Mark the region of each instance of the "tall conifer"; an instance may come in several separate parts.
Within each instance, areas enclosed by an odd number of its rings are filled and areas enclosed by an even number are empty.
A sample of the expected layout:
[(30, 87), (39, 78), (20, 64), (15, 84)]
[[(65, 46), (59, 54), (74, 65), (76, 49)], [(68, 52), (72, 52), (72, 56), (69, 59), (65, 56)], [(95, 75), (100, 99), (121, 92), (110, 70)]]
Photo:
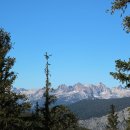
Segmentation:
[[(13, 71), (12, 70), (12, 66), (13, 68), (15, 62), (15, 58), (8, 56), (8, 54), (12, 48), (12, 46), (10, 34), (5, 31), (3, 30), (5, 29), (0, 29), (0, 129), (3, 130), (14, 130), (14, 129), (19, 127), (22, 121), (20, 118), (21, 113), (25, 111), (26, 109), (30, 107), (30, 105), (29, 104), (25, 102), (26, 100), (26, 99), (25, 95), (17, 94), (13, 92), (12, 91), (13, 83), (17, 77), (15, 72)], [(23, 101), (22, 103), (18, 102), (20, 101)]]
[(44, 98), (45, 98), (44, 101), (45, 101), (43, 111), (43, 121), (44, 121), (43, 123), (45, 127), (45, 130), (62, 130), (70, 128), (76, 128), (77, 126), (77, 118), (75, 116), (66, 106), (62, 105), (57, 105), (53, 104), (55, 105), (53, 107), (52, 103), (55, 103), (56, 100), (57, 99), (55, 95), (49, 94), (54, 90), (51, 88), (51, 84), (49, 78), (50, 74), (49, 69), (49, 65), (50, 65), (48, 61), (51, 55), (48, 55), (46, 52), (45, 56), (46, 62), (45, 72), (46, 78), (46, 82), (45, 86), (46, 84), (44, 91), (45, 89)]
[(45, 91), (44, 95), (45, 99), (44, 108), (44, 112), (45, 126), (45, 130), (50, 130), (51, 128), (51, 120), (50, 105), (55, 101), (56, 97), (54, 95), (50, 95), (50, 91), (52, 90), (51, 85), (51, 83), (49, 79), (50, 74), (49, 69), (49, 64), (50, 66), (48, 59), (49, 61), (49, 59), (51, 55), (48, 55), (46, 51), (45, 57), (46, 61), (45, 73), (46, 77), (45, 87)]
[(118, 124), (118, 117), (116, 112), (115, 111), (115, 106), (112, 104), (110, 107), (110, 114), (108, 116), (108, 121), (107, 130), (118, 130), (117, 126)]

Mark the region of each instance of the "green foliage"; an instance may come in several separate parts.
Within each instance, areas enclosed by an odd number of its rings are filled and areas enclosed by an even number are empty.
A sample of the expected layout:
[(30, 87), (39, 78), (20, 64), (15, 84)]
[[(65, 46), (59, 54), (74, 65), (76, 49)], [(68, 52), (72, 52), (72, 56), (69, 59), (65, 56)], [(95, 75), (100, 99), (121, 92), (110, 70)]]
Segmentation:
[(70, 128), (68, 129), (76, 128), (77, 126), (77, 121), (78, 121), (74, 114), (66, 107), (62, 105), (58, 105), (60, 106), (56, 106), (51, 109), (52, 126), (53, 129), (56, 130), (62, 130), (66, 129)]
[[(3, 130), (11, 130), (16, 128), (20, 128), (22, 123), (23, 123), (23, 120), (21, 120), (20, 116), (22, 112), (23, 112), (29, 108), (30, 108), (30, 104), (25, 102), (26, 100), (26, 99), (25, 95), (17, 94), (11, 91), (13, 82), (16, 78), (16, 74), (12, 71), (12, 68), (15, 62), (15, 58), (11, 58), (11, 57), (7, 55), (12, 48), (11, 37), (10, 39), (10, 34), (6, 32), (2, 29), (0, 29), (0, 128)], [(23, 103), (18, 103), (20, 101)]]
[(51, 84), (49, 80), (50, 73), (49, 70), (49, 65), (50, 65), (48, 61), (51, 55), (48, 55), (47, 53), (45, 54), (46, 62), (45, 72), (46, 78), (46, 82), (45, 91), (44, 95), (43, 95), (45, 99), (45, 103), (43, 108), (41, 109), (40, 114), (41, 118), (44, 123), (43, 123), (45, 130), (62, 130), (70, 128), (74, 128), (77, 127), (77, 121), (78, 121), (74, 114), (66, 107), (61, 105), (56, 106), (52, 106), (53, 102), (54, 104), (56, 100), (56, 96), (55, 95), (51, 95), (50, 92), (54, 90), (51, 88)]
[(107, 130), (118, 130), (117, 126), (118, 124), (118, 117), (116, 112), (115, 111), (115, 106), (112, 104), (110, 107), (110, 114), (108, 116), (108, 121)]
[(45, 70), (46, 80), (45, 93), (44, 94), (45, 100), (45, 104), (43, 109), (43, 113), (45, 124), (45, 130), (51, 130), (51, 116), (50, 107), (51, 103), (53, 103), (56, 97), (52, 95), (49, 94), (51, 93), (49, 93), (51, 89), (51, 84), (49, 80), (49, 76), (50, 74), (49, 69), (49, 65), (50, 65), (48, 61), (50, 56), (52, 55), (48, 55), (46, 52), (45, 56), (46, 62), (47, 60)]
[(119, 59), (120, 60), (117, 60), (115, 61), (116, 65), (116, 72), (110, 72), (110, 76), (111, 74), (115, 79), (119, 80), (123, 85), (124, 83), (126, 87), (130, 87), (130, 59), (127, 61), (123, 60), (125, 61), (123, 61)]
[[(130, 59), (127, 61), (123, 60), (125, 61), (123, 61), (119, 59), (119, 60), (114, 61), (116, 62), (116, 72), (110, 72), (110, 73), (114, 78), (118, 80), (123, 84), (125, 84), (125, 87), (130, 88)], [(127, 121), (127, 129), (125, 130), (129, 130), (130, 128), (130, 117)]]
[[(130, 5), (130, 0), (114, 0), (112, 3), (111, 10), (111, 14), (112, 14), (117, 10), (121, 10), (122, 11), (121, 15), (121, 17), (123, 13), (124, 14), (128, 6), (129, 3)], [(123, 19), (123, 24), (124, 28), (128, 34), (130, 31), (130, 16), (125, 16)]]

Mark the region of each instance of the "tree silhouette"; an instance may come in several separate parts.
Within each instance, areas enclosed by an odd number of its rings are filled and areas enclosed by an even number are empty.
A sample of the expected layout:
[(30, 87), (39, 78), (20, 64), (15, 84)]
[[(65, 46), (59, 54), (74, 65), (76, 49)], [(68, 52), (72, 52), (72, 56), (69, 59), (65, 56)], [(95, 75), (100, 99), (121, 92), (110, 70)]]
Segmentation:
[[(47, 53), (45, 54), (46, 64), (45, 70), (46, 80), (45, 88), (44, 91), (45, 89), (44, 96), (44, 101), (45, 101), (43, 109), (40, 110), (42, 110), (41, 113), (43, 116), (43, 122), (45, 129), (46, 130), (62, 130), (70, 128), (75, 128), (77, 125), (77, 119), (73, 113), (65, 106), (61, 105), (55, 105), (54, 102), (55, 103), (57, 99), (55, 95), (49, 94), (54, 90), (51, 88), (51, 84), (49, 80), (50, 73), (49, 70), (49, 61), (48, 61), (51, 55), (48, 55)], [(53, 103), (54, 105), (52, 105)]]
[(116, 68), (116, 72), (110, 72), (110, 76), (111, 74), (115, 79), (119, 80), (123, 85), (124, 83), (126, 88), (127, 86), (129, 89), (130, 85), (130, 59), (127, 61), (123, 60), (125, 61), (123, 61), (119, 59), (120, 60), (117, 60), (115, 61), (116, 65), (115, 64)]
[(13, 92), (12, 91), (12, 85), (17, 76), (16, 75), (16, 74), (13, 70), (12, 72), (12, 68), (15, 62), (15, 58), (10, 58), (12, 57), (8, 56), (9, 51), (12, 49), (12, 46), (10, 34), (5, 31), (3, 30), (5, 29), (0, 29), (0, 129), (5, 130), (13, 130), (20, 127), (20, 123), (21, 125), (23, 122), (20, 117), (21, 113), (22, 113), (29, 108), (30, 108), (30, 104), (26, 102), (24, 102), (28, 99), (24, 96), (26, 95), (17, 94)]
[[(112, 14), (117, 10), (121, 10), (122, 11), (121, 16), (122, 17), (125, 12), (127, 8), (130, 3), (130, 0), (114, 0), (112, 3), (111, 10), (111, 14)], [(123, 24), (124, 28), (128, 34), (130, 31), (130, 16), (128, 15), (124, 17), (123, 20)]]

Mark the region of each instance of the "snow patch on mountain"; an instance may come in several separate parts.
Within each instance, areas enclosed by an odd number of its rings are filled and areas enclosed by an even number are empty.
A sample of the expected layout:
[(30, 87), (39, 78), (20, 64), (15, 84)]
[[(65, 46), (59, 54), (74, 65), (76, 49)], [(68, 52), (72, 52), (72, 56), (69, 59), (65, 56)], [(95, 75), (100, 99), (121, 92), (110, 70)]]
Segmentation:
[[(102, 83), (96, 84), (98, 85), (90, 84), (84, 85), (80, 83), (78, 83), (72, 86), (68, 86), (64, 84), (58, 86), (57, 89), (53, 89), (55, 90), (51, 93), (57, 96), (57, 103), (62, 104), (69, 104), (74, 103), (80, 100), (87, 99), (96, 99), (94, 98), (102, 99), (119, 98), (126, 97), (130, 97), (130, 90), (128, 87), (127, 89), (122, 87), (123, 86), (119, 86), (111, 88), (108, 87)], [(43, 104), (43, 94), (45, 90), (43, 89), (37, 89), (39, 90), (32, 89), (26, 90), (28, 89), (20, 88), (13, 88), (13, 91), (17, 93), (26, 94), (29, 99), (29, 101), (33, 104), (37, 101), (41, 104)]]

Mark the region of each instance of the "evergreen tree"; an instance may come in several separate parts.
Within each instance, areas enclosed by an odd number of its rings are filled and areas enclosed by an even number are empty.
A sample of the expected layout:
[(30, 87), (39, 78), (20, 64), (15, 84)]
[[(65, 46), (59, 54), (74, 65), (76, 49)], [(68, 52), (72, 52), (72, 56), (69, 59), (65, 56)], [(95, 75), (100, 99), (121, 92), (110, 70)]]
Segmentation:
[[(123, 61), (119, 59), (120, 60), (116, 60), (115, 62), (116, 64), (116, 72), (110, 72), (110, 73), (114, 78), (118, 80), (123, 84), (125, 84), (125, 87), (130, 88), (130, 59), (127, 61), (123, 60), (125, 61)], [(130, 128), (130, 118), (128, 118), (127, 123), (127, 129), (125, 130), (129, 130)]]
[(36, 102), (35, 111), (35, 117), (38, 118), (39, 118), (39, 106), (38, 102)]
[(40, 114), (40, 110), (38, 102), (36, 102), (35, 109), (35, 110), (32, 114), (30, 125), (30, 128), (33, 130), (39, 130), (43, 129), (42, 120)]
[(123, 61), (119, 59), (120, 60), (117, 60), (115, 61), (116, 65), (116, 72), (110, 72), (110, 73), (114, 78), (118, 80), (123, 84), (125, 84), (125, 87), (130, 87), (130, 59), (127, 61), (123, 60), (125, 61)]
[(45, 130), (63, 130), (69, 128), (73, 128), (77, 126), (77, 119), (73, 113), (66, 107), (62, 105), (59, 105), (55, 106), (51, 104), (55, 103), (56, 99), (57, 99), (55, 95), (49, 94), (54, 90), (51, 88), (51, 84), (49, 80), (50, 73), (49, 70), (49, 65), (50, 65), (48, 61), (51, 55), (48, 55), (46, 52), (45, 56), (46, 62), (45, 72), (46, 78), (46, 83), (44, 97), (45, 98), (44, 101), (45, 101), (43, 109), (42, 109), (41, 113), (43, 116), (43, 118), (42, 118)]
[(50, 105), (55, 101), (56, 97), (52, 95), (50, 95), (51, 88), (51, 84), (49, 80), (49, 76), (50, 74), (49, 69), (49, 65), (50, 65), (48, 61), (50, 56), (52, 55), (48, 55), (46, 52), (45, 57), (45, 58), (47, 62), (46, 63), (45, 72), (46, 78), (45, 91), (44, 95), (45, 99), (44, 109), (43, 109), (45, 124), (45, 130), (51, 130), (51, 117), (50, 113), (51, 115), (50, 110)]
[[(130, 0), (113, 0), (111, 8), (111, 14), (112, 14), (117, 10), (121, 10), (122, 11), (121, 16), (122, 17), (125, 12), (127, 8), (130, 3)], [(128, 34), (130, 31), (130, 16), (128, 15), (124, 17), (123, 20), (123, 24), (124, 28)]]
[(47, 54), (47, 52), (45, 56), (45, 57), (47, 61), (45, 70), (46, 78), (46, 83), (44, 96), (45, 98), (45, 112), (44, 116), (45, 120), (45, 128), (46, 130), (50, 130), (50, 129), (49, 125), (51, 124), (49, 124), (51, 119), (50, 118), (50, 113), (49, 104), (50, 106), (49, 99), (49, 92), (51, 83), (49, 81), (49, 68), (48, 70), (49, 65), (48, 61), (49, 57)]
[(118, 117), (115, 111), (115, 106), (112, 104), (110, 107), (110, 114), (108, 116), (108, 121), (107, 130), (118, 130), (117, 126), (118, 124)]
[(75, 116), (66, 106), (62, 105), (56, 105), (58, 106), (54, 106), (51, 110), (52, 124), (52, 126), (53, 130), (61, 130), (70, 129), (74, 129), (78, 127), (77, 122), (78, 120)]
[[(20, 127), (20, 124), (22, 124), (22, 120), (20, 118), (21, 113), (28, 109), (30, 106), (30, 104), (26, 103), (26, 99), (25, 95), (17, 94), (11, 91), (12, 87), (12, 85), (17, 76), (16, 75), (14, 71), (12, 71), (12, 68), (15, 62), (15, 58), (10, 58), (12, 57), (8, 56), (9, 51), (12, 49), (12, 45), (11, 41), (10, 34), (4, 31), (4, 29), (0, 29), (0, 129), (3, 130), (13, 130)], [(18, 103), (21, 101), (23, 103)]]

